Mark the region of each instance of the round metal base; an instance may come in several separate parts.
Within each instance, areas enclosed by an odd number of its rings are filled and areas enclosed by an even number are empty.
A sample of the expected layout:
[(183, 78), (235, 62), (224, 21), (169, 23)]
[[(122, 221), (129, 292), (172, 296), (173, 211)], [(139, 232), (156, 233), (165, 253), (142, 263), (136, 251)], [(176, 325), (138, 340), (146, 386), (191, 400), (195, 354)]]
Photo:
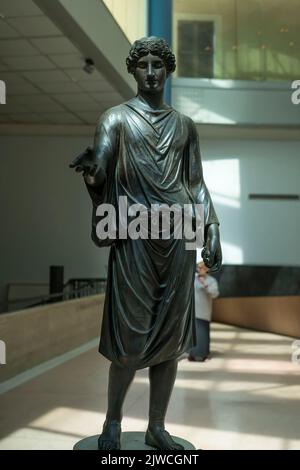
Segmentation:
[[(145, 444), (145, 433), (141, 432), (122, 432), (121, 445), (121, 450), (146, 450), (151, 451), (156, 449)], [(81, 440), (74, 445), (73, 450), (98, 450), (98, 446), (97, 442), (100, 435), (94, 435)], [(182, 445), (185, 450), (195, 450), (195, 447), (189, 442), (181, 438), (174, 436), (172, 436), (175, 442)]]

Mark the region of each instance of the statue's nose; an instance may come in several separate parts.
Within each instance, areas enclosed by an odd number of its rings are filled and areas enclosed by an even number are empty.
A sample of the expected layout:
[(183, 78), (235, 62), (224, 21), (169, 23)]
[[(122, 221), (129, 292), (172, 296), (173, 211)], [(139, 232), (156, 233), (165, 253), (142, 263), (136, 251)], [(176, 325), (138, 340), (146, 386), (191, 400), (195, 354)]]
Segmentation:
[(154, 72), (153, 68), (151, 64), (149, 64), (147, 68), (147, 78), (153, 78), (154, 76)]

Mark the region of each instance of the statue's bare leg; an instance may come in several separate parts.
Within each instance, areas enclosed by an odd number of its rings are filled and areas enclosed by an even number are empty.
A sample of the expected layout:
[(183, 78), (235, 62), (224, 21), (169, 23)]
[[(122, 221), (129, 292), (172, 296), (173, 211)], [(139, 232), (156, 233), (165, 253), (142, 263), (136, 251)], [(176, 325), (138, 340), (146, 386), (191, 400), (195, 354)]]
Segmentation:
[(170, 435), (165, 429), (165, 417), (170, 398), (173, 388), (177, 371), (177, 360), (170, 360), (151, 367), (149, 368), (150, 389), (149, 423), (145, 438), (146, 445), (147, 444), (162, 450), (181, 450), (184, 448), (175, 442)]
[(126, 394), (135, 374), (135, 369), (127, 367), (122, 367), (112, 363), (110, 367), (109, 375), (108, 396), (108, 408), (105, 421), (103, 426), (103, 430), (98, 440), (98, 450), (119, 450), (120, 448), (121, 431), (122, 411), (123, 404)]

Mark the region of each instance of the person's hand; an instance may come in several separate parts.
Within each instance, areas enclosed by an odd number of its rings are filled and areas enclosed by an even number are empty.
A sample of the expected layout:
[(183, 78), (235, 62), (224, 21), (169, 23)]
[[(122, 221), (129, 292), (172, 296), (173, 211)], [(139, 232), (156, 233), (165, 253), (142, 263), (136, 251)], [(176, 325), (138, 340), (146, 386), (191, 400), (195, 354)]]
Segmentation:
[(97, 171), (97, 165), (94, 158), (94, 154), (93, 150), (91, 146), (88, 146), (85, 151), (79, 155), (73, 160), (69, 166), (71, 168), (75, 168), (75, 172), (82, 173), (84, 177), (88, 177), (89, 176), (94, 177)]
[(201, 255), (205, 264), (209, 268), (209, 272), (216, 272), (220, 270), (222, 262), (222, 253), (221, 246), (220, 242), (219, 229), (217, 224), (212, 224), (208, 226), (207, 235), (204, 247), (202, 251)]

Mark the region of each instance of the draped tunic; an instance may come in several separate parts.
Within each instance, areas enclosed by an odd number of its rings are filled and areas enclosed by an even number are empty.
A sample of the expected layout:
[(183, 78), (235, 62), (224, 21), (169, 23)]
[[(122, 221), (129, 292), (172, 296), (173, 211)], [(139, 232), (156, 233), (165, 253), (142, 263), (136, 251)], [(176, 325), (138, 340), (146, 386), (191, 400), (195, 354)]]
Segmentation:
[(185, 239), (178, 239), (171, 235), (168, 239), (134, 239), (100, 240), (95, 232), (99, 219), (95, 213), (99, 204), (109, 203), (118, 209), (119, 196), (126, 196), (129, 207), (134, 204), (143, 204), (149, 211), (152, 204), (180, 205), (200, 203), (204, 205), (205, 226), (218, 221), (209, 193), (204, 182), (203, 177), (197, 130), (192, 120), (166, 105), (157, 110), (152, 109), (140, 97), (136, 97), (105, 112), (101, 117), (97, 127), (94, 146), (95, 158), (104, 181), (100, 188), (87, 185), (93, 204), (92, 227), (92, 238), (98, 247), (110, 245), (107, 286), (101, 331), (99, 350), (106, 358), (121, 365), (129, 365), (137, 369), (151, 366), (178, 357), (195, 343), (194, 273), (196, 260), (195, 251), (186, 250)]

